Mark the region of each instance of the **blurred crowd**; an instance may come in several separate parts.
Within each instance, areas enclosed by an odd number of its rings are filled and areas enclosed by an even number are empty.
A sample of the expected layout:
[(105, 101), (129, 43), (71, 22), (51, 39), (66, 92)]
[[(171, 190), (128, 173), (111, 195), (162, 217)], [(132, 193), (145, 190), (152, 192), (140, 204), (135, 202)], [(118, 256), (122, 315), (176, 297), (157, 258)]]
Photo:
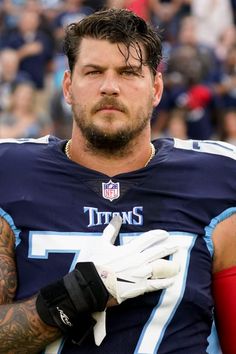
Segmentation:
[(38, 137), (48, 134), (54, 134), (62, 138), (70, 137), (72, 121), (71, 112), (63, 98), (61, 87), (63, 73), (67, 66), (62, 47), (65, 25), (81, 19), (95, 11), (107, 7), (127, 8), (135, 12), (161, 31), (163, 43), (163, 60), (158, 69), (163, 73), (165, 88), (161, 104), (154, 110), (152, 118), (152, 137), (172, 136), (180, 138), (224, 140), (236, 145), (236, 0), (172, 0), (167, 1), (151, 0), (0, 0), (0, 138), (17, 138)]

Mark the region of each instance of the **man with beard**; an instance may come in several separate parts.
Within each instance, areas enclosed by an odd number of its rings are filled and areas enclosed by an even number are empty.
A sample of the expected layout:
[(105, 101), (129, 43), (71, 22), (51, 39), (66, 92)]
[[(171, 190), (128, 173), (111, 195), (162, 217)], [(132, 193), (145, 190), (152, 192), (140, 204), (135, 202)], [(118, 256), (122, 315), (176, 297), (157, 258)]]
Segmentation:
[[(72, 107), (73, 117), (72, 138), (66, 141), (49, 136), (35, 140), (2, 140), (0, 146), (0, 202), (1, 210), (0, 267), (1, 271), (0, 342), (2, 352), (20, 353), (45, 351), (43, 353), (158, 353), (195, 354), (220, 352), (214, 327), (213, 313), (214, 309), (221, 342), (225, 353), (234, 353), (234, 333), (236, 260), (235, 211), (236, 150), (233, 146), (220, 142), (162, 139), (150, 142), (150, 118), (153, 108), (160, 102), (163, 86), (158, 66), (161, 60), (161, 42), (157, 32), (130, 11), (110, 9), (96, 13), (68, 26), (66, 31), (65, 48), (70, 68), (64, 74), (63, 89), (65, 100)], [(119, 239), (115, 240), (121, 227)]]

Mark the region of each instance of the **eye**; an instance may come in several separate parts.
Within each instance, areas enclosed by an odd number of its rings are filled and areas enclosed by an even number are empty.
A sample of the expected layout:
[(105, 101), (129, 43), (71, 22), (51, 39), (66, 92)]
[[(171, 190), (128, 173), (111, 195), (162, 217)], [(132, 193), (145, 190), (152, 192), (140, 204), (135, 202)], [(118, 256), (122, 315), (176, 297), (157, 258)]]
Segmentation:
[(143, 77), (143, 76), (140, 70), (137, 69), (137, 70), (130, 68), (126, 68), (128, 69), (125, 69), (121, 71), (121, 75), (127, 77)]
[(97, 70), (91, 70), (87, 72), (84, 74), (87, 76), (93, 76), (101, 74), (101, 71)]
[(136, 76), (139, 74), (137, 72), (131, 69), (128, 69), (121, 71), (121, 75), (128, 76)]

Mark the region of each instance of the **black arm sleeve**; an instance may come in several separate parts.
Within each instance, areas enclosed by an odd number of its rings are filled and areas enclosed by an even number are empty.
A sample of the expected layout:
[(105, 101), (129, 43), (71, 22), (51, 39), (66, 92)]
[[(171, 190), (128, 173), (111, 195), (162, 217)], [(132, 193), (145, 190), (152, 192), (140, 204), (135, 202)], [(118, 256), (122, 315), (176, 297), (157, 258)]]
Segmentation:
[(96, 322), (92, 317), (91, 313), (104, 310), (108, 300), (109, 294), (96, 270), (94, 264), (90, 262), (81, 262), (76, 265), (75, 269), (60, 280), (41, 289), (37, 298), (36, 303), (37, 311), (40, 317), (46, 324), (59, 327), (63, 334), (68, 335), (76, 342), (79, 344), (83, 341), (92, 330)]

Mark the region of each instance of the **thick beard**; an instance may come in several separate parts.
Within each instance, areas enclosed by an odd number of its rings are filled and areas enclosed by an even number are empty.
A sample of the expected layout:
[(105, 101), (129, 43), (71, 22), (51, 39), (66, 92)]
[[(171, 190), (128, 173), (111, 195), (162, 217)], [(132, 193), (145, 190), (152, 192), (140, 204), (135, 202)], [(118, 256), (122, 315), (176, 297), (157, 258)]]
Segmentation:
[(79, 112), (77, 110), (79, 105), (72, 105), (72, 109), (74, 120), (77, 126), (80, 130), (83, 136), (86, 140), (88, 149), (100, 155), (108, 155), (112, 154), (114, 156), (120, 157), (124, 156), (127, 152), (127, 148), (130, 142), (141, 133), (144, 129), (149, 123), (152, 112), (151, 108), (149, 113), (140, 112), (140, 114), (135, 118), (138, 123), (135, 127), (131, 127), (119, 130), (114, 133), (109, 133), (105, 132), (95, 125), (93, 123), (87, 124), (86, 115), (85, 111), (80, 107)]

